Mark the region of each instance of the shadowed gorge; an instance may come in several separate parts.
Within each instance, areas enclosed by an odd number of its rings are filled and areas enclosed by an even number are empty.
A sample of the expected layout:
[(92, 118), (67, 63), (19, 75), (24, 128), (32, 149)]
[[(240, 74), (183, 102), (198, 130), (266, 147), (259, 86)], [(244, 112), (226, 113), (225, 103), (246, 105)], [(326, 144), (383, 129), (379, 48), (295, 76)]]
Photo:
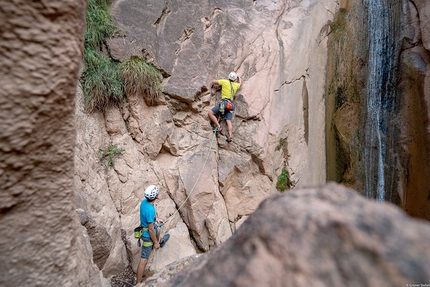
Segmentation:
[(407, 1), (395, 3), (391, 1), (371, 1), (362, 5), (353, 2), (348, 9), (340, 10), (334, 20), (329, 42), (332, 47), (329, 64), (332, 69), (329, 76), (328, 89), (327, 114), (332, 120), (327, 123), (327, 159), (328, 179), (337, 181), (360, 190), (366, 197), (382, 201), (390, 201), (400, 206), (411, 215), (429, 219), (429, 185), (425, 179), (429, 173), (428, 162), (428, 148), (429, 138), (427, 130), (428, 123), (427, 104), (423, 105), (428, 97), (428, 89), (422, 84), (427, 70), (422, 68), (427, 65), (428, 52), (423, 53), (419, 27), (414, 26), (415, 6)]

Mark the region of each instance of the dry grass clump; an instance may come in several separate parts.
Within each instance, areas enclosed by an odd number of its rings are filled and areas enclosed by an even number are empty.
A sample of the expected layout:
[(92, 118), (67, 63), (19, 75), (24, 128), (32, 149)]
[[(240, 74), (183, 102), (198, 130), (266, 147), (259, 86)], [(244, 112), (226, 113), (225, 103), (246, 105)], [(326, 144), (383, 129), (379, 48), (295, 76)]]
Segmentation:
[(104, 110), (109, 104), (119, 102), (123, 97), (123, 86), (120, 71), (117, 63), (103, 52), (105, 49), (105, 39), (112, 36), (117, 29), (112, 23), (109, 12), (108, 1), (104, 0), (89, 0), (86, 18), (86, 26), (84, 52), (84, 67), (81, 77), (81, 82), (84, 94), (85, 109), (89, 112), (96, 110)]
[(81, 74), (81, 82), (84, 94), (85, 109), (89, 112), (96, 110), (104, 111), (107, 106), (111, 104), (118, 104), (124, 97), (124, 91), (126, 95), (142, 95), (148, 105), (153, 105), (162, 93), (161, 83), (162, 79), (161, 73), (152, 65), (147, 63), (144, 59), (137, 57), (132, 57), (119, 64), (107, 55), (106, 38), (112, 37), (118, 30), (113, 24), (109, 12), (109, 1), (105, 0), (89, 0), (86, 21), (86, 25), (84, 59), (84, 67)]
[(162, 92), (162, 76), (159, 70), (152, 65), (148, 63), (143, 59), (139, 57), (134, 56), (128, 59), (127, 59), (120, 64), (120, 67), (124, 84), (124, 90), (127, 95), (139, 95), (143, 96), (145, 101), (148, 105), (152, 105), (160, 96)]
[(84, 92), (84, 99), (85, 107), (88, 112), (91, 112), (95, 110), (99, 110), (103, 111), (110, 103), (118, 103), (123, 97), (123, 85), (121, 78), (120, 70), (117, 63), (114, 62), (110, 57), (106, 56), (99, 52), (90, 49), (86, 51), (84, 56), (85, 62), (85, 69), (81, 78), (82, 87)]

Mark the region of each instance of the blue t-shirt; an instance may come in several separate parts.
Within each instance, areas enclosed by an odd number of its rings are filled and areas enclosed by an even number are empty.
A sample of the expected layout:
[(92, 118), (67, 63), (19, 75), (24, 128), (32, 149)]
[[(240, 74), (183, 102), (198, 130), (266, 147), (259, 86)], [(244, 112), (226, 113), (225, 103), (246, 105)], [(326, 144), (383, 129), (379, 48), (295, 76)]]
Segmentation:
[[(140, 209), (140, 216), (141, 226), (148, 228), (148, 224), (154, 222), (156, 216), (155, 207), (154, 205), (148, 202), (146, 198), (141, 202)], [(149, 232), (148, 231), (144, 231), (142, 235), (143, 237), (150, 238)]]

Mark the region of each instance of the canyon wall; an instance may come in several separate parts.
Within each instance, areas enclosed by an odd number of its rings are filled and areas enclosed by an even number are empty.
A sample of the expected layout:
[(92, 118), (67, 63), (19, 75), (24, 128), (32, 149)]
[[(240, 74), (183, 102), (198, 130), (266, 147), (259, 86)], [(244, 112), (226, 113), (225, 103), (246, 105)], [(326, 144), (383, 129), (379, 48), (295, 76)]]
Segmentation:
[(430, 219), (429, 198), (430, 183), (426, 179), (430, 174), (429, 157), (429, 121), (428, 104), (430, 99), (429, 76), (428, 12), (430, 4), (425, 1), (403, 1), (394, 3), (380, 0), (376, 5), (354, 1), (343, 1), (340, 10), (336, 15), (329, 38), (329, 73), (327, 85), (327, 178), (357, 189), (365, 196), (379, 200), (392, 202), (400, 206), (412, 216)]
[[(75, 154), (75, 188), (81, 222), (87, 229), (91, 243), (98, 251), (94, 259), (106, 277), (116, 274), (131, 262), (134, 269), (139, 259), (139, 248), (132, 232), (139, 223), (139, 205), (143, 197), (143, 191), (150, 184), (159, 185), (161, 200), (156, 203), (159, 218), (169, 219), (162, 230), (171, 234), (170, 242), (159, 252), (157, 264), (150, 258), (149, 269), (160, 268), (183, 257), (206, 251), (227, 240), (264, 199), (280, 192), (275, 186), (282, 171), (288, 172), (290, 187), (325, 183), (325, 102), (324, 97), (327, 56), (327, 35), (338, 5), (335, 1), (207, 1), (132, 1), (112, 1), (111, 13), (120, 35), (109, 39), (107, 44), (109, 55), (119, 62), (134, 55), (144, 58), (158, 68), (163, 74), (163, 96), (150, 105), (145, 102), (144, 95), (127, 95), (127, 100), (104, 111), (88, 114), (84, 112), (82, 91), (78, 92), (76, 109), (77, 135)], [(234, 69), (242, 78), (243, 84), (236, 97), (237, 110), (233, 119), (233, 142), (229, 144), (225, 141), (226, 127), (218, 135), (213, 133), (207, 114), (219, 98), (219, 91), (210, 85), (212, 80), (225, 78)], [(114, 167), (109, 167), (98, 156), (100, 149), (104, 150), (111, 144), (124, 149), (124, 153), (114, 158)]]
[(92, 261), (92, 249), (83, 236), (85, 229), (79, 223), (75, 210), (73, 183), (73, 163), (75, 136), (74, 100), (82, 54), (86, 1), (75, 0), (43, 1), (2, 1), (0, 11), (1, 26), (0, 31), (0, 128), (0, 226), (1, 230), (0, 243), (0, 286), (104, 286), (106, 282), (101, 273)]
[[(226, 1), (112, 1), (111, 12), (120, 32), (108, 41), (107, 51), (117, 62), (132, 56), (144, 57), (163, 73), (164, 94), (149, 106), (142, 95), (128, 95), (125, 101), (102, 112), (85, 113), (82, 90), (77, 84), (84, 30), (85, 1), (62, 1), (15, 2), (1, 6), (0, 60), (1, 84), (0, 176), (1, 180), (0, 226), (3, 230), (0, 240), (0, 285), (8, 286), (109, 286), (109, 277), (119, 273), (130, 264), (135, 268), (139, 259), (139, 248), (132, 231), (139, 223), (139, 207), (145, 188), (150, 184), (157, 184), (162, 192), (156, 204), (159, 217), (167, 220), (162, 232), (171, 234), (171, 239), (147, 267), (157, 269), (189, 256), (212, 250), (228, 240), (265, 199), (280, 192), (277, 188), (278, 176), (286, 170), (291, 188), (323, 183), (331, 177), (364, 193), (363, 165), (360, 145), (355, 145), (363, 130), (363, 91), (367, 86), (368, 58), (365, 9), (352, 1), (237, 1), (233, 3)], [(427, 177), (428, 173), (429, 21), (429, 5), (424, 1), (403, 1), (401, 7), (401, 48), (399, 54), (399, 94), (395, 122), (398, 136), (390, 148), (395, 151), (394, 163), (400, 180), (395, 182), (397, 203), (414, 216), (429, 218)], [(219, 98), (219, 91), (209, 85), (211, 80), (225, 78), (231, 70), (237, 70), (244, 82), (236, 100), (237, 108), (233, 123), (233, 143), (225, 143), (225, 132), (214, 134), (206, 114)], [(113, 144), (124, 149), (124, 153), (113, 158), (114, 164), (111, 168), (99, 153)], [(327, 142), (327, 147), (336, 146), (339, 157), (326, 156), (325, 130), (332, 136)], [(252, 220), (265, 223), (267, 217)], [(284, 217), (281, 209), (273, 210)], [(326, 190), (326, 198), (334, 197)], [(325, 113), (326, 103), (331, 112)]]

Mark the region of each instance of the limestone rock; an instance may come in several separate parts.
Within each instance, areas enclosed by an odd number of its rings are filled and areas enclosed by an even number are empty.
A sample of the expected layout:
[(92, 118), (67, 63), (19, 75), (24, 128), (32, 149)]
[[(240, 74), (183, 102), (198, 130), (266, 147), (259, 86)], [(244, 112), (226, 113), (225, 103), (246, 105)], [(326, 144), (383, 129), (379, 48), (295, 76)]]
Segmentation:
[(174, 277), (181, 276), (186, 277), (186, 272), (180, 272), (187, 268), (195, 269), (196, 264), (198, 264), (203, 261), (202, 259), (206, 258), (208, 253), (198, 254), (183, 258), (168, 265), (159, 272), (155, 274), (149, 278), (143, 283), (136, 286), (158, 286), (158, 281), (166, 281)]
[[(121, 229), (126, 229), (121, 223), (119, 214), (123, 207), (123, 197), (127, 197), (128, 193), (124, 192), (117, 192), (116, 189), (121, 180), (126, 181), (128, 168), (121, 168), (127, 166), (122, 164), (120, 157), (114, 159), (115, 163), (114, 167), (119, 170), (118, 174), (103, 161), (99, 157), (99, 149), (106, 149), (112, 143), (105, 128), (105, 119), (102, 114), (98, 112), (89, 115), (84, 112), (83, 105), (83, 93), (80, 86), (76, 95), (77, 103), (76, 111), (77, 141), (75, 148), (75, 172), (80, 171), (75, 174), (74, 181), (75, 193), (77, 208), (82, 210), (81, 213), (87, 214), (95, 222), (99, 229), (107, 232), (107, 237), (110, 237), (111, 243), (111, 248), (104, 247), (100, 250), (100, 243), (93, 238), (92, 244), (94, 249), (102, 251), (97, 256), (104, 258), (101, 270), (103, 271), (104, 276), (108, 277), (118, 273), (124, 269), (128, 264), (126, 248), (121, 237)], [(106, 124), (111, 132), (121, 130), (120, 127), (115, 127), (114, 121), (110, 120), (111, 124)], [(116, 144), (120, 147), (126, 147), (119, 140)], [(132, 150), (125, 148), (127, 153), (132, 153)], [(112, 114), (107, 117), (112, 119)], [(90, 240), (92, 234), (89, 232)], [(116, 133), (121, 136), (121, 132)]]
[(344, 167), (343, 176), (343, 183), (347, 184), (355, 181), (355, 177), (357, 176), (356, 166), (351, 164), (358, 156), (357, 151), (353, 148), (358, 136), (359, 120), (359, 103), (351, 103), (347, 102), (335, 112), (333, 120), (336, 132), (336, 134), (339, 139), (340, 147), (342, 156), (345, 157), (344, 162), (350, 164)]
[[(190, 238), (188, 229), (186, 225), (182, 222), (177, 224), (174, 229), (167, 230), (161, 234), (170, 234), (170, 239), (163, 248), (159, 249), (157, 261), (153, 260), (150, 260), (147, 268), (151, 270), (155, 270), (159, 271), (167, 265), (173, 262), (177, 262), (184, 258), (191, 256), (196, 254), (196, 250), (192, 244)], [(154, 250), (151, 255), (152, 255), (152, 259), (156, 256)]]
[(77, 212), (79, 216), (82, 225), (86, 228), (90, 241), (92, 247), (94, 264), (95, 263), (101, 271), (110, 253), (112, 246), (112, 240), (110, 236), (104, 227), (97, 224), (91, 216), (82, 209), (78, 209)]
[(401, 92), (399, 109), (400, 117), (398, 122), (399, 130), (397, 134), (398, 140), (399, 160), (395, 168), (399, 171), (397, 190), (403, 207), (410, 215), (430, 219), (429, 196), (430, 183), (424, 179), (430, 177), (430, 166), (429, 162), (430, 154), (427, 147), (430, 140), (429, 134), (430, 126), (428, 121), (430, 102), (430, 55), (429, 34), (428, 30), (430, 5), (424, 1), (418, 1), (405, 6), (404, 40), (405, 44), (400, 55), (398, 88)]
[(75, 137), (74, 114), (74, 98), (82, 54), (85, 25), (86, 0), (63, 1), (42, 1), (16, 1), (2, 2), (0, 12), (1, 25), (0, 42), (0, 141), (0, 226), (2, 231), (0, 238), (0, 286), (107, 286), (97, 267), (92, 261), (91, 251), (87, 246), (74, 206), (73, 179), (74, 168), (73, 163)]
[[(196, 1), (179, 2), (173, 5), (148, 1), (115, 1), (112, 7), (112, 14), (122, 32), (122, 39), (109, 41), (110, 52), (121, 60), (136, 54), (136, 51), (142, 51), (143, 56), (163, 71), (166, 100), (171, 111), (189, 112), (189, 122), (197, 122), (195, 112), (202, 112), (205, 117), (219, 92), (209, 88), (210, 80), (226, 77), (230, 70), (236, 69), (245, 81), (237, 98), (238, 110), (233, 121), (234, 130), (234, 142), (251, 154), (261, 169), (261, 162), (268, 162), (264, 172), (269, 178), (273, 179), (272, 170), (279, 170), (279, 166), (272, 167), (268, 164), (273, 162), (273, 146), (268, 146), (270, 137), (278, 140), (286, 125), (292, 125), (298, 130), (304, 130), (303, 109), (298, 107), (304, 106), (302, 95), (305, 80), (309, 101), (306, 105), (312, 125), (301, 136), (308, 135), (310, 148), (302, 144), (304, 140), (295, 149), (296, 141), (292, 141), (291, 149), (301, 154), (311, 151), (313, 160), (308, 162), (306, 156), (299, 156), (300, 161), (290, 166), (297, 182), (322, 183), (326, 177), (321, 172), (325, 163), (321, 153), (324, 142), (322, 133), (324, 129), (323, 121), (313, 119), (324, 118), (324, 105), (321, 97), (324, 92), (324, 81), (315, 79), (324, 71), (326, 59), (326, 33), (323, 28), (332, 17), (336, 8), (335, 1), (318, 1), (312, 5), (308, 2), (292, 2), (285, 7), (281, 4), (263, 0), (250, 6), (246, 1), (220, 1), (215, 4)], [(147, 131), (157, 133), (159, 125), (144, 123), (137, 125), (134, 119), (141, 116), (135, 114), (132, 125), (134, 130), (139, 126), (143, 136), (152, 136)], [(168, 140), (175, 140), (178, 135), (173, 129), (165, 145), (174, 155), (178, 155), (177, 147)], [(151, 158), (155, 159), (159, 144), (151, 140), (145, 148), (151, 149)], [(312, 173), (304, 173), (308, 166), (312, 167)], [(206, 100), (208, 90), (212, 97), (211, 101)], [(156, 134), (157, 138), (165, 138), (164, 134)], [(308, 40), (317, 38), (318, 42), (313, 42)], [(180, 123), (181, 127), (190, 126)], [(221, 144), (222, 149), (229, 147)], [(135, 136), (140, 141), (142, 136)], [(278, 32), (266, 33), (270, 30)]]
[(161, 287), (174, 286), (397, 286), (404, 286), (411, 282), (430, 282), (430, 226), (428, 222), (414, 219), (408, 216), (393, 204), (369, 201), (355, 191), (336, 184), (328, 184), (322, 187), (295, 189), (281, 196), (272, 197), (264, 201), (229, 240), (204, 256), (194, 260), (175, 276), (170, 274), (165, 278), (161, 277), (175, 268), (173, 267), (162, 271), (148, 281), (153, 286)]
[(413, 1), (417, 7), (420, 20), (420, 31), (416, 31), (416, 34), (417, 33), (421, 32), (422, 34), (423, 46), (425, 47), (427, 51), (430, 51), (430, 4), (428, 1), (423, 0)]

